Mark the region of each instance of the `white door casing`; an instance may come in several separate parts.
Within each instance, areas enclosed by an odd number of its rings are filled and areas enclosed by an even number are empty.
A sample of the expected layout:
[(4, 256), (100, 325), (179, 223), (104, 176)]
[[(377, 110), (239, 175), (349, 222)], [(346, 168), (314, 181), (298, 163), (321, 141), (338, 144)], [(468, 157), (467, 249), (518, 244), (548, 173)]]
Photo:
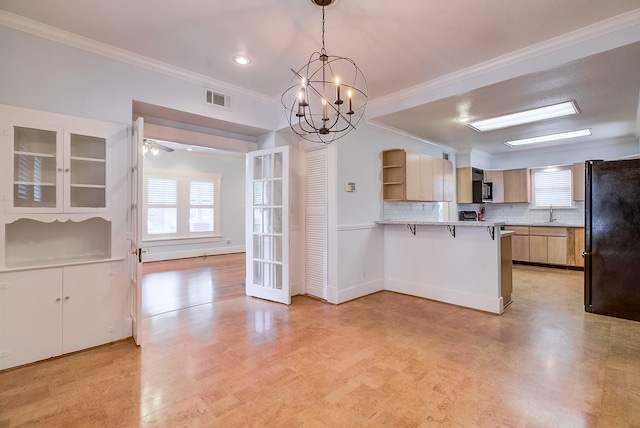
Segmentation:
[(291, 304), (291, 296), (289, 280), (289, 179), (289, 146), (284, 146), (247, 153), (246, 158), (246, 201), (246, 295), (286, 304)]

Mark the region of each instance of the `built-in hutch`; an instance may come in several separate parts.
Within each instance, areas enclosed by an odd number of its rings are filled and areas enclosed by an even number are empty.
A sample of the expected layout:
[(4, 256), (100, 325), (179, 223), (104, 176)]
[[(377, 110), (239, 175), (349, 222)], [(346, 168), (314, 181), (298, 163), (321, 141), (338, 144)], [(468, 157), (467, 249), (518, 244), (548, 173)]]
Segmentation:
[(121, 339), (131, 335), (130, 315), (131, 311), (126, 264), (127, 126), (5, 106), (0, 106), (0, 158), (1, 166), (0, 209), (0, 370)]

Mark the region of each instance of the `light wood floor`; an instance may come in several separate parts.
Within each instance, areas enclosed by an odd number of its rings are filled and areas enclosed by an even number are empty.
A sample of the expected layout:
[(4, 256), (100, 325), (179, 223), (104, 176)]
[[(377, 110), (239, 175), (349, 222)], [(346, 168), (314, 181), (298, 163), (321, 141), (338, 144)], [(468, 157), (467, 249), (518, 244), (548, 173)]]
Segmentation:
[(640, 427), (640, 323), (584, 313), (582, 305), (582, 272), (518, 266), (514, 268), (514, 302), (502, 317), (390, 292), (381, 292), (336, 306), (305, 297), (295, 297), (290, 307), (245, 297), (229, 299), (145, 318), (143, 347), (126, 341), (0, 373), (0, 427), (139, 427), (248, 427), (372, 427)]

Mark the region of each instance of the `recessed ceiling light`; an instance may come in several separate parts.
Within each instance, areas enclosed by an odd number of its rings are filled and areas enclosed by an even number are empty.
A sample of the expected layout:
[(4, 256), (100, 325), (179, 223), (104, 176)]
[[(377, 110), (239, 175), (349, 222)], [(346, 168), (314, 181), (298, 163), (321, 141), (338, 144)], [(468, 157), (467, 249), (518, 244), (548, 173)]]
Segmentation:
[(251, 63), (251, 58), (247, 57), (249, 56), (241, 55), (237, 55), (233, 57), (233, 61), (237, 64), (242, 65), (247, 65)]
[(547, 135), (524, 139), (505, 142), (503, 143), (511, 147), (523, 145), (533, 144), (545, 142), (561, 140), (579, 137), (584, 136), (588, 136), (592, 135), (591, 130), (589, 129), (585, 129), (581, 130), (567, 132)]
[(577, 107), (574, 101), (562, 103), (511, 114), (470, 123), (467, 125), (478, 132), (485, 132), (524, 124), (578, 113)]

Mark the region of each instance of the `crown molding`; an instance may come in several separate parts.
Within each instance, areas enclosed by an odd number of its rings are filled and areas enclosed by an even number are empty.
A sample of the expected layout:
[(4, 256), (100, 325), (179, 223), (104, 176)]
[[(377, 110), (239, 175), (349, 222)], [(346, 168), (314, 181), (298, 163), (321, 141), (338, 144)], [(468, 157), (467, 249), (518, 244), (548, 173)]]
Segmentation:
[(372, 129), (383, 132), (401, 136), (405, 138), (413, 140), (425, 145), (433, 147), (443, 151), (449, 154), (453, 154), (454, 155), (458, 153), (458, 149), (431, 141), (412, 134), (387, 125), (382, 124), (373, 120), (365, 118), (365, 122), (366, 126)]
[[(460, 83), (510, 67), (514, 67), (528, 61), (537, 60), (543, 57), (555, 55), (555, 60), (564, 63), (570, 60), (587, 56), (638, 41), (637, 36), (637, 31), (630, 31), (619, 40), (616, 45), (597, 43), (592, 43), (596, 39), (631, 30), (637, 27), (640, 32), (640, 8), (596, 23), (580, 29), (484, 62), (391, 94), (369, 101), (368, 110), (372, 111), (379, 110), (371, 117), (375, 117), (423, 104), (425, 95), (450, 87), (460, 89)], [(579, 44), (589, 44), (582, 52), (571, 51), (575, 58), (569, 58), (557, 55), (558, 51), (574, 48)], [(529, 73), (536, 70), (526, 69), (519, 74)], [(446, 97), (451, 95), (438, 96), (429, 102)], [(397, 103), (400, 108), (391, 108)], [(470, 90), (476, 88), (466, 88), (465, 91)], [(491, 83), (486, 83), (479, 86), (484, 86)], [(518, 77), (514, 75), (507, 78)]]
[(240, 96), (260, 102), (273, 103), (278, 100), (274, 97), (253, 91), (196, 73), (119, 48), (35, 21), (4, 11), (0, 11), (0, 25), (27, 33), (89, 52), (156, 72), (188, 82), (222, 91), (227, 91)]

